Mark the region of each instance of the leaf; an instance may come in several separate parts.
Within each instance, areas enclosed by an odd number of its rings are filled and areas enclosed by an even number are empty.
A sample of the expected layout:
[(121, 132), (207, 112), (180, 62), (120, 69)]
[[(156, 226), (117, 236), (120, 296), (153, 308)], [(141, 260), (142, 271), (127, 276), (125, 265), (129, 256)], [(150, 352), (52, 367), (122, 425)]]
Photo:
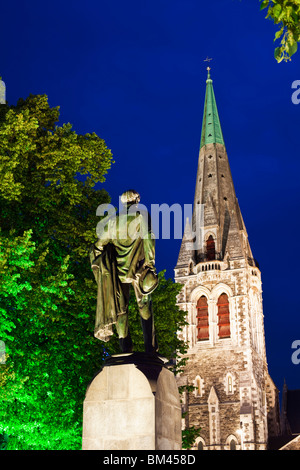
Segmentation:
[(278, 48), (275, 48), (274, 52), (274, 56), (275, 58), (278, 62), (282, 60), (281, 57), (282, 52), (282, 48), (280, 47), (276, 47)]
[(296, 41), (294, 40), (290, 42), (287, 45), (287, 51), (290, 57), (297, 52), (298, 46)]
[(281, 12), (282, 8), (280, 4), (276, 4), (272, 9), (272, 13), (271, 14), (275, 21), (276, 20), (278, 19)]
[(262, 10), (268, 6), (269, 4), (269, 0), (263, 0), (260, 6), (260, 10)]
[(275, 37), (274, 41), (275, 41), (281, 37), (284, 31), (284, 28), (281, 28), (280, 30), (275, 33)]

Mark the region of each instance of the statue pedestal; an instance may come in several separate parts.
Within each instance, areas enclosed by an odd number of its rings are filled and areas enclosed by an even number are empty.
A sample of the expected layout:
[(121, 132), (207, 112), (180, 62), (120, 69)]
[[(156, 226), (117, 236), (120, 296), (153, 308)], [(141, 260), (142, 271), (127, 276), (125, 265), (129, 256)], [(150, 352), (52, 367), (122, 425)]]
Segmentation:
[(107, 360), (102, 370), (93, 380), (87, 390), (83, 408), (83, 450), (181, 450), (181, 408), (178, 390), (174, 374), (164, 366), (164, 361), (154, 354), (138, 353), (132, 353), (113, 356)]

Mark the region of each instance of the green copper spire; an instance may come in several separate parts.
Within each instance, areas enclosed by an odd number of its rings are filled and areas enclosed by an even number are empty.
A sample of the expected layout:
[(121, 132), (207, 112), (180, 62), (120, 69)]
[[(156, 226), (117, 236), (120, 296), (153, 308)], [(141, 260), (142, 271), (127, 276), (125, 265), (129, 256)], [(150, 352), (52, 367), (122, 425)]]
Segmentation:
[(208, 74), (206, 82), (206, 90), (204, 112), (203, 116), (202, 133), (201, 135), (200, 150), (205, 144), (218, 143), (225, 145), (221, 128), (217, 107), (211, 78), (210, 75), (210, 69), (208, 66)]

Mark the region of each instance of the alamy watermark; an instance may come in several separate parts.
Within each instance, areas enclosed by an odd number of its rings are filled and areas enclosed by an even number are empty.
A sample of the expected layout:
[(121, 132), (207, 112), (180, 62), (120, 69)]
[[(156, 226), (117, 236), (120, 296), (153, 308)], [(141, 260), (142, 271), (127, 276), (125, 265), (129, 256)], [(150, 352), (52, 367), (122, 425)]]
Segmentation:
[(300, 103), (300, 80), (294, 80), (291, 87), (292, 89), (296, 89), (295, 90), (292, 94), (291, 99), (293, 104), (297, 104), (296, 105)]
[[(194, 210), (192, 204), (184, 204), (183, 206), (177, 203), (172, 204), (171, 206), (165, 203), (161, 204), (151, 204), (150, 212), (145, 205), (139, 203), (133, 204), (126, 208), (119, 197), (119, 208), (118, 212), (113, 204), (102, 204), (97, 207), (96, 216), (102, 217), (98, 223), (96, 228), (96, 232), (99, 239), (105, 237), (109, 229), (109, 237), (112, 239), (122, 238), (123, 239), (129, 238), (133, 239), (149, 237), (150, 233), (152, 238), (159, 239), (182, 239), (185, 228), (189, 250), (196, 250), (202, 248), (204, 219), (204, 204), (197, 204)], [(117, 228), (116, 220), (118, 215), (123, 217), (123, 223)]]
[(296, 365), (300, 364), (300, 340), (294, 340), (291, 346), (292, 349), (295, 349), (291, 357), (292, 363)]

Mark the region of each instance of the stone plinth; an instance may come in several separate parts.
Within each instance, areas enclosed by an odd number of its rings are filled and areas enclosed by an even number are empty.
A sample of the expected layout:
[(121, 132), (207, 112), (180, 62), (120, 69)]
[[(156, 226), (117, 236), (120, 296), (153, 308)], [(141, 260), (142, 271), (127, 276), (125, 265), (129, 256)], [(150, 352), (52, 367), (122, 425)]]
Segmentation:
[(93, 380), (88, 388), (84, 402), (83, 411), (83, 450), (181, 450), (181, 408), (178, 390), (174, 374), (164, 366), (164, 362), (158, 356), (144, 353), (133, 353), (126, 355), (112, 356), (106, 363), (102, 370)]

